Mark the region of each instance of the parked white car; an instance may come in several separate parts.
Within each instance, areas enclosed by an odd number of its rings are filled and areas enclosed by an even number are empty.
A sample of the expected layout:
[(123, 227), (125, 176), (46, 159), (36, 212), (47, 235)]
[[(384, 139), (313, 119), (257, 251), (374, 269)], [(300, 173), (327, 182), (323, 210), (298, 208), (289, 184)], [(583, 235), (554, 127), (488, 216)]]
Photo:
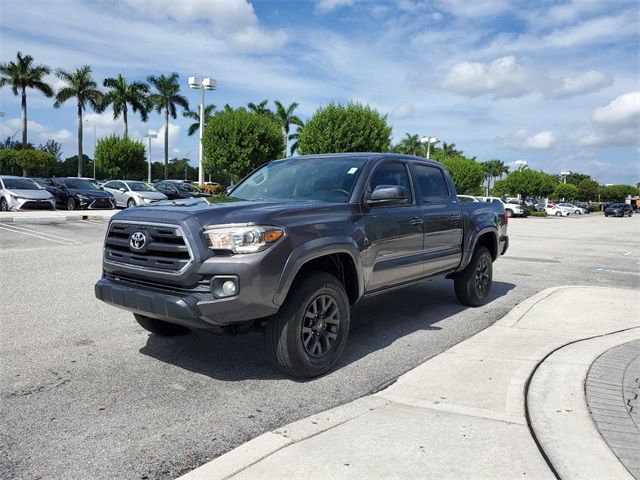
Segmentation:
[(577, 215), (585, 214), (589, 212), (586, 208), (579, 207), (571, 203), (564, 202), (562, 203), (558, 203), (556, 206), (561, 209), (566, 210)]
[(36, 182), (29, 178), (13, 176), (0, 176), (0, 211), (11, 211), (34, 209), (42, 209), (55, 210), (55, 200), (52, 194), (43, 188)]
[(116, 205), (128, 208), (143, 205), (162, 200), (166, 200), (167, 196), (162, 193), (157, 191), (154, 187), (142, 181), (116, 180), (105, 182), (102, 188), (115, 196)]
[(497, 197), (475, 197), (483, 201), (493, 203), (499, 203), (503, 205), (508, 217), (520, 216), (524, 216), (528, 215), (527, 211), (518, 203), (506, 203), (501, 199)]
[(481, 201), (476, 198), (476, 197), (468, 195), (457, 195), (458, 200), (463, 203), (478, 203)]
[(549, 204), (545, 209), (547, 215), (560, 216), (558, 217), (564, 216), (568, 216), (572, 213), (567, 209), (563, 209), (558, 207), (554, 205)]

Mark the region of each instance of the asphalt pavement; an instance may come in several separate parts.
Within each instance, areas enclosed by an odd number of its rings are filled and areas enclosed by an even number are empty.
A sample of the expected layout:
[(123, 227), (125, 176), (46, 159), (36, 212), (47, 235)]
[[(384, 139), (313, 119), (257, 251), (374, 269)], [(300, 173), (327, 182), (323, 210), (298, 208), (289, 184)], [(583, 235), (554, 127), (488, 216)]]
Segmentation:
[(93, 295), (93, 285), (99, 277), (101, 248), (106, 222), (88, 220), (48, 225), (0, 225), (0, 360), (3, 366), (0, 370), (0, 478), (91, 478), (172, 479), (267, 431), (377, 391), (407, 371), (494, 323), (520, 302), (543, 289), (559, 285), (597, 285), (637, 289), (640, 285), (639, 217), (614, 218), (591, 215), (581, 217), (510, 220), (511, 249), (495, 264), (492, 302), (475, 310), (457, 304), (451, 280), (435, 279), (360, 303), (352, 313), (354, 326), (343, 358), (334, 371), (318, 380), (300, 382), (283, 376), (264, 360), (264, 339), (258, 334), (222, 338), (200, 332), (169, 339), (153, 337), (137, 325), (130, 314), (98, 302)]

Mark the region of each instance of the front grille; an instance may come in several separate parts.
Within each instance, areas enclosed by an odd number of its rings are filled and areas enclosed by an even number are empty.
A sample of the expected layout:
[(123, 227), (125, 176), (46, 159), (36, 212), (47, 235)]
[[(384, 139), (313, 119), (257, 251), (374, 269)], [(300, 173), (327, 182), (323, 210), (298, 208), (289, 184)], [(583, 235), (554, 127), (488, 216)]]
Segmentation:
[(91, 209), (95, 209), (104, 208), (109, 209), (113, 208), (113, 206), (112, 202), (108, 199), (96, 199), (90, 204), (88, 208)]
[[(178, 274), (185, 270), (193, 259), (190, 249), (180, 227), (173, 225), (112, 221), (109, 227), (105, 242), (105, 261), (124, 265), (135, 268), (141, 268), (159, 271), (171, 274)], [(144, 242), (133, 242), (139, 249), (132, 248), (131, 236), (140, 232), (144, 237)]]
[(49, 209), (49, 210), (53, 209), (51, 202), (47, 201), (28, 201), (24, 203), (21, 205), (20, 210), (35, 209)]

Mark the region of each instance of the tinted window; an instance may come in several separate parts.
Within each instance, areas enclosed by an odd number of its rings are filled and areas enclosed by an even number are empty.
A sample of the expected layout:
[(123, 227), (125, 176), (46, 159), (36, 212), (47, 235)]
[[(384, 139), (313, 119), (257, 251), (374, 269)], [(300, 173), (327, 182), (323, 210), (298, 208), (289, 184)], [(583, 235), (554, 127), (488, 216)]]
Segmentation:
[(156, 190), (152, 187), (143, 182), (129, 182), (129, 187), (132, 191), (139, 192), (151, 192)]
[(4, 178), (3, 181), (6, 189), (34, 190), (40, 190), (41, 188), (36, 182), (28, 178)]
[(383, 185), (388, 186), (400, 186), (404, 188), (407, 199), (411, 203), (413, 197), (412, 194), (411, 184), (409, 178), (406, 167), (403, 163), (393, 162), (389, 162), (378, 167), (371, 178), (369, 188), (370, 192), (373, 192), (377, 186)]
[(98, 188), (97, 185), (90, 181), (82, 179), (66, 179), (64, 182), (68, 188), (74, 189), (89, 190), (99, 190), (99, 186)]
[(420, 188), (422, 199), (424, 203), (437, 204), (445, 202), (449, 197), (449, 193), (445, 178), (441, 170), (435, 167), (423, 165), (415, 165), (417, 176), (417, 182)]

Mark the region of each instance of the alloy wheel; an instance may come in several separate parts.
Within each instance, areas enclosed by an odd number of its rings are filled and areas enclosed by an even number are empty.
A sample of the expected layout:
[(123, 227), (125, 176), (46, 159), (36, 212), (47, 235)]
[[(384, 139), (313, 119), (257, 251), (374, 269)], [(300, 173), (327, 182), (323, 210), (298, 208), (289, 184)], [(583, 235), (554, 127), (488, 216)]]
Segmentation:
[(489, 262), (486, 256), (482, 255), (478, 260), (478, 263), (476, 269), (475, 281), (476, 293), (481, 299), (486, 296), (489, 290)]
[(307, 354), (314, 358), (319, 358), (325, 356), (331, 350), (337, 339), (341, 320), (338, 305), (333, 296), (322, 294), (313, 299), (308, 305), (304, 313), (301, 335), (302, 343)]

